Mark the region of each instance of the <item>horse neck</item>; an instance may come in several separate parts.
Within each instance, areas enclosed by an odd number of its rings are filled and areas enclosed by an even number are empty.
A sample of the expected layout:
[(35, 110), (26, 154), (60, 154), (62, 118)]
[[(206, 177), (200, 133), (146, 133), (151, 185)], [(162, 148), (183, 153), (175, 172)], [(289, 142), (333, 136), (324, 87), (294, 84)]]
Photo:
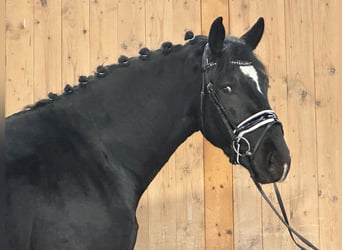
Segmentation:
[(130, 171), (138, 179), (139, 189), (141, 194), (180, 144), (189, 136), (199, 128), (199, 114), (201, 83), (201, 57), (199, 52), (202, 46), (198, 46), (191, 49), (190, 45), (179, 48), (178, 52), (171, 52), (168, 56), (156, 51), (147, 62), (137, 59), (132, 60), (129, 66), (116, 69), (108, 75), (98, 87), (99, 102), (93, 103), (92, 108), (93, 119), (96, 120), (96, 137), (99, 138), (106, 152), (115, 163)]

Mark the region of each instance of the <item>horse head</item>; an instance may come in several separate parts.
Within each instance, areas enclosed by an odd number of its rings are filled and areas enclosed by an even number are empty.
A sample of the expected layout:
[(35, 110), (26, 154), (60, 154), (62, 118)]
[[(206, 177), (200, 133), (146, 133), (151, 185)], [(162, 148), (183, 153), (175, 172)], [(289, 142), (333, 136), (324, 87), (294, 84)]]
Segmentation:
[(267, 97), (268, 83), (268, 78), (265, 68), (253, 53), (262, 37), (264, 29), (264, 21), (261, 17), (241, 38), (226, 36), (221, 16), (213, 22), (209, 33), (208, 42), (204, 48), (202, 60), (203, 74), (203, 79), (201, 97), (201, 130), (204, 135), (212, 144), (223, 149), (224, 153), (229, 157), (232, 163), (240, 164), (247, 168), (258, 183), (270, 183), (284, 180), (288, 173), (291, 161), (289, 151), (283, 136), (282, 126), (276, 114), (272, 111)]

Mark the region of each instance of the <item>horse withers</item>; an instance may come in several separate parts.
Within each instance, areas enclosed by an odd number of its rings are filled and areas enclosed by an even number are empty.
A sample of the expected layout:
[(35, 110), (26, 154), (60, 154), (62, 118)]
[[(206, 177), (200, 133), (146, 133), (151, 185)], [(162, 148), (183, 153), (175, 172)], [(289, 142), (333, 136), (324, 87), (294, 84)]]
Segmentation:
[(208, 36), (196, 36), (184, 45), (173, 45), (169, 42), (164, 43), (160, 49), (153, 51), (143, 48), (135, 58), (120, 57), (118, 64), (99, 67), (95, 76), (81, 77), (78, 86), (67, 85), (62, 95), (49, 94), (49, 98), (38, 102), (30, 107), (7, 118), (5, 132), (5, 149), (7, 194), (5, 227), (8, 234), (10, 250), (37, 250), (56, 249), (60, 250), (113, 249), (134, 249), (138, 227), (135, 215), (138, 202), (145, 189), (180, 144), (194, 132), (200, 130), (211, 143), (222, 149), (232, 162), (245, 166), (260, 184), (284, 180), (290, 168), (289, 152), (283, 137), (282, 127), (276, 115), (271, 109), (267, 98), (268, 78), (264, 67), (253, 53), (263, 34), (264, 23), (262, 18), (240, 38), (226, 36), (221, 17), (213, 22)]

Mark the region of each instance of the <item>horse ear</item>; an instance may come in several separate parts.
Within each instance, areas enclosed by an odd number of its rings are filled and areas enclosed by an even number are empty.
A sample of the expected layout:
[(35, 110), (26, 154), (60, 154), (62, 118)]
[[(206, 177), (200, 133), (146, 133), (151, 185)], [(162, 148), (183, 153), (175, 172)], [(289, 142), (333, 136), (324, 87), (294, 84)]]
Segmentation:
[(264, 31), (264, 20), (261, 16), (257, 21), (253, 26), (253, 27), (248, 30), (241, 38), (242, 40), (254, 50), (257, 46), (261, 39)]
[(212, 53), (215, 54), (219, 54), (222, 52), (223, 48), (223, 44), (225, 37), (225, 29), (222, 22), (223, 17), (217, 17), (212, 24), (210, 29), (208, 41), (209, 43), (209, 47)]

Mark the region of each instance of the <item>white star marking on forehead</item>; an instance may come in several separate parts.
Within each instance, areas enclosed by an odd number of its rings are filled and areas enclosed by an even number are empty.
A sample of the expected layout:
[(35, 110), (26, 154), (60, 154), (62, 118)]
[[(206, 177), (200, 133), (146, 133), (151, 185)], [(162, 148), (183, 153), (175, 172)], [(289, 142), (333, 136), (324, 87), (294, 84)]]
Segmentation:
[(249, 77), (253, 79), (256, 84), (256, 87), (258, 91), (262, 94), (264, 94), (263, 93), (260, 87), (258, 79), (258, 75), (256, 70), (253, 65), (249, 65), (245, 66), (239, 66), (239, 67), (243, 74), (244, 74)]

